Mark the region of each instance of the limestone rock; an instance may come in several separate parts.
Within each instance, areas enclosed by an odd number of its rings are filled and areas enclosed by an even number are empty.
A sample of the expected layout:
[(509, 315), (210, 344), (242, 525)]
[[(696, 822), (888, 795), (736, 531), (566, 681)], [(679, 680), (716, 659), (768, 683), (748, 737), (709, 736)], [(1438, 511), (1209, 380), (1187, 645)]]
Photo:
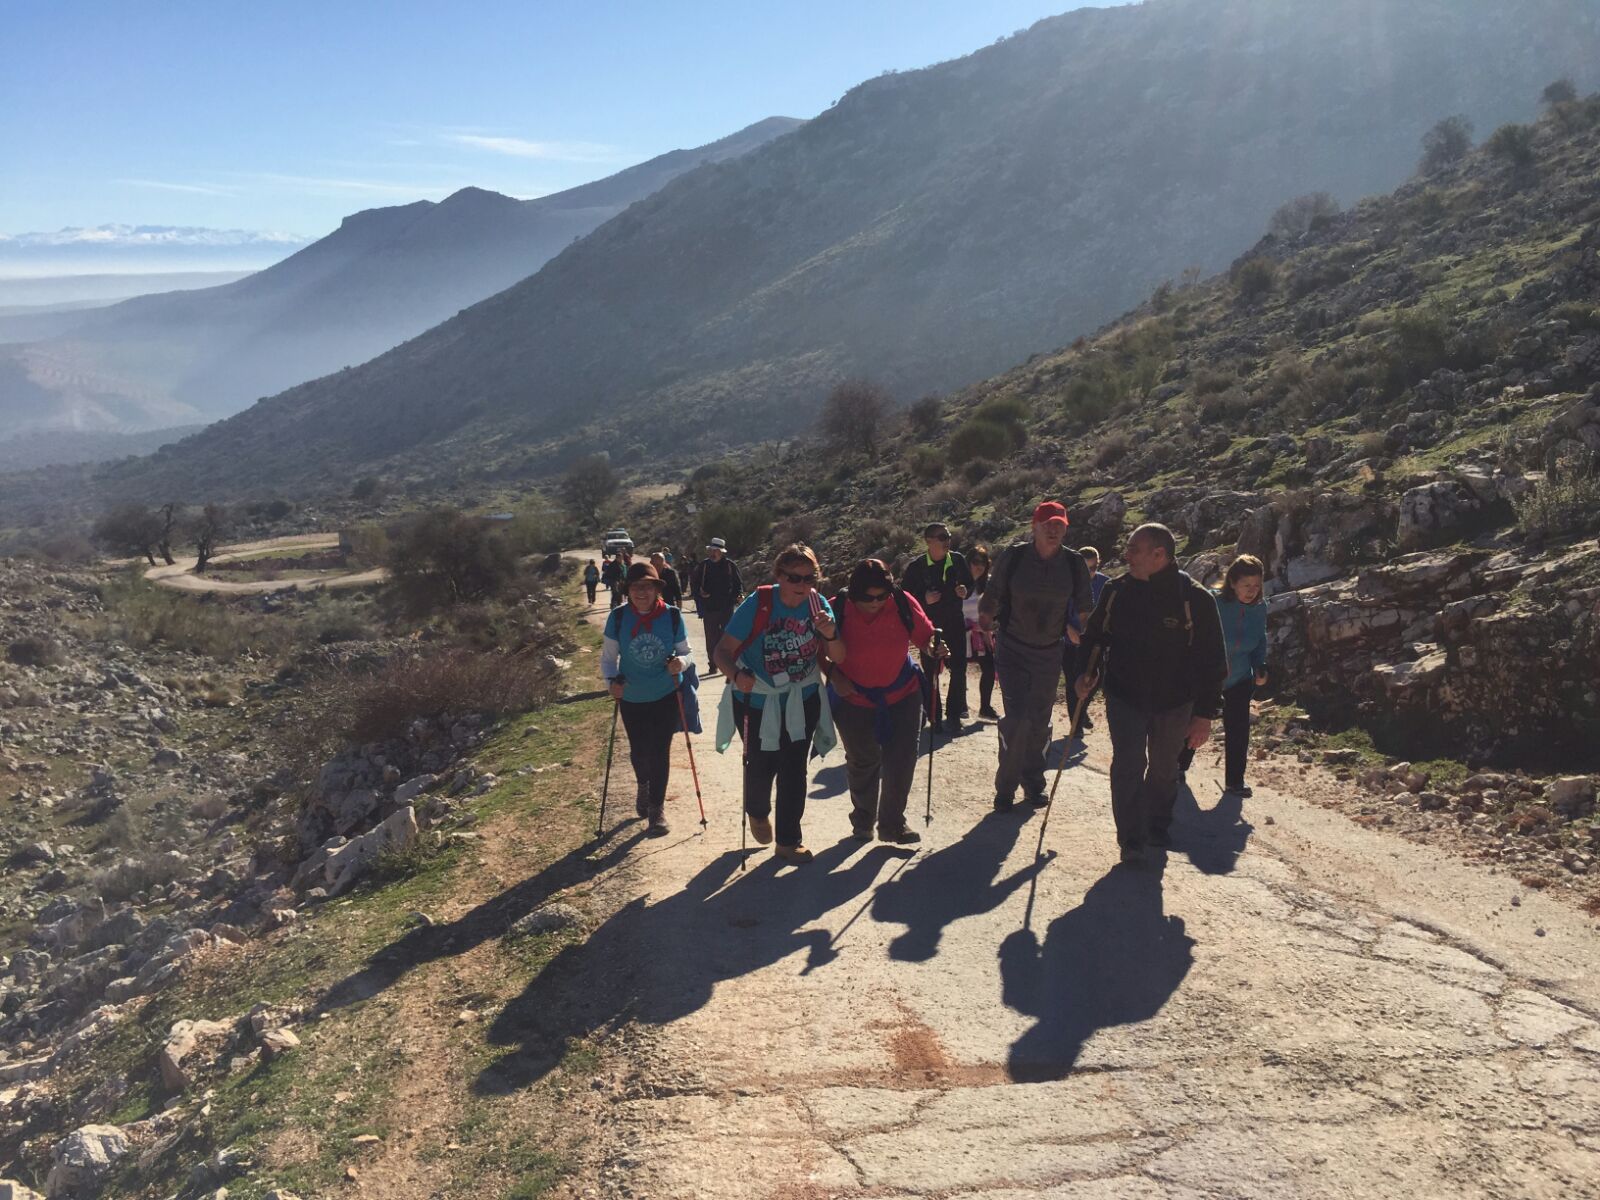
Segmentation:
[(130, 1141), (120, 1128), (109, 1125), (86, 1125), (73, 1132), (56, 1145), (53, 1155), (53, 1164), (47, 1179), (46, 1190), (49, 1200), (67, 1200), (91, 1192), (117, 1162), (129, 1152)]
[(204, 1043), (220, 1042), (232, 1034), (233, 1028), (231, 1023), (202, 1020), (180, 1020), (171, 1027), (167, 1041), (158, 1055), (158, 1064), (164, 1086), (171, 1092), (185, 1091), (192, 1082), (189, 1073), (184, 1070), (182, 1063)]
[(513, 935), (528, 936), (557, 931), (581, 923), (582, 913), (573, 906), (558, 902), (544, 905), (525, 915), (512, 924), (510, 931)]

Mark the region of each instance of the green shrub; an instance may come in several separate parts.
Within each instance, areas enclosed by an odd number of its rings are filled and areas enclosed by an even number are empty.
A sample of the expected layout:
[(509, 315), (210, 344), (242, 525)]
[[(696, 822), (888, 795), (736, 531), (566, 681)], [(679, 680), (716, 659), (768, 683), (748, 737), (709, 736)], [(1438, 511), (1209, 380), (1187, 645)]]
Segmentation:
[(912, 448), (906, 458), (907, 468), (915, 479), (927, 485), (936, 482), (943, 476), (946, 465), (946, 453), (941, 447), (921, 445)]
[(1600, 305), (1581, 301), (1569, 301), (1558, 305), (1552, 309), (1550, 315), (1552, 319), (1566, 321), (1573, 329), (1591, 332), (1600, 331)]
[(1234, 272), (1233, 281), (1237, 295), (1247, 303), (1255, 303), (1263, 300), (1274, 292), (1277, 286), (1279, 271), (1277, 264), (1264, 256), (1257, 256), (1246, 260)]
[(140, 647), (159, 646), (224, 661), (236, 659), (248, 653), (275, 655), (287, 650), (289, 631), (287, 626), (272, 623), (246, 608), (236, 608), (224, 598), (208, 595), (194, 596), (161, 589), (131, 571), (107, 582), (100, 590), (104, 614), (95, 631), (100, 639)]
[(1534, 131), (1531, 126), (1512, 123), (1500, 126), (1489, 138), (1485, 144), (1485, 149), (1490, 155), (1516, 170), (1524, 170), (1535, 163)]
[(1423, 138), (1423, 153), (1419, 169), (1423, 174), (1432, 174), (1458, 162), (1466, 156), (1472, 147), (1473, 129), (1471, 121), (1465, 116), (1458, 115), (1443, 119), (1434, 125)]
[(1197, 398), (1223, 393), (1234, 387), (1238, 381), (1236, 375), (1228, 371), (1207, 367), (1196, 371), (1192, 377), (1190, 384), (1191, 393)]
[(420, 612), (493, 598), (506, 591), (518, 575), (517, 555), (508, 530), (454, 510), (444, 509), (420, 514), (401, 525), (390, 539), (386, 559), (395, 591), (407, 608)]
[(773, 517), (770, 511), (758, 505), (725, 504), (702, 511), (700, 526), (703, 542), (719, 535), (726, 540), (728, 552), (736, 558), (752, 554), (766, 546), (772, 529)]
[(949, 458), (955, 465), (962, 465), (979, 458), (994, 460), (1004, 458), (1021, 446), (1016, 437), (1017, 429), (992, 421), (974, 417), (967, 420), (949, 440)]
[(1544, 538), (1584, 534), (1600, 529), (1600, 462), (1595, 455), (1587, 452), (1554, 462), (1545, 478), (1514, 503), (1519, 527), (1529, 537)]
[(1118, 431), (1105, 438), (1096, 449), (1093, 460), (1095, 468), (1106, 468), (1126, 457), (1133, 448), (1133, 440), (1127, 433)]
[(908, 424), (913, 434), (919, 437), (930, 437), (937, 433), (943, 416), (944, 408), (944, 401), (938, 395), (928, 395), (914, 402), (907, 411)]

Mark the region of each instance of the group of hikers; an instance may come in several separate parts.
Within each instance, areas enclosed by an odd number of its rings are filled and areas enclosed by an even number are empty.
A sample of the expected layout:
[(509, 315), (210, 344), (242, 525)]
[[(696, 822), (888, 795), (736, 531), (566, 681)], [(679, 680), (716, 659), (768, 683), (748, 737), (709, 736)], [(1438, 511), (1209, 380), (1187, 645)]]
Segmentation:
[[(601, 669), (627, 734), (637, 785), (636, 809), (654, 835), (664, 834), (671, 740), (681, 732), (698, 732), (697, 670), (682, 609), (691, 600), (703, 624), (707, 663), (729, 681), (718, 712), (715, 747), (724, 753), (737, 736), (743, 750), (743, 809), (749, 835), (791, 863), (811, 859), (802, 834), (810, 760), (844, 744), (853, 837), (910, 846), (921, 840), (905, 818), (923, 726), (958, 734), (967, 717), (968, 662), (979, 666), (979, 718), (998, 721), (999, 744), (992, 809), (997, 813), (1047, 805), (1046, 761), (1061, 678), (1076, 716), (1066, 749), (1081, 749), (1089, 698), (1102, 690), (1112, 750), (1112, 808), (1123, 864), (1140, 865), (1149, 851), (1168, 847), (1178, 784), (1219, 717), (1223, 725), (1227, 790), (1244, 797), (1252, 692), (1267, 682), (1264, 564), (1249, 554), (1235, 558), (1216, 594), (1178, 569), (1174, 534), (1160, 523), (1140, 525), (1123, 548), (1126, 572), (1115, 579), (1101, 572), (1098, 550), (1066, 546), (1069, 517), (1063, 504), (1045, 500), (1032, 513), (1031, 537), (993, 556), (981, 545), (962, 555), (942, 522), (926, 526), (926, 551), (909, 562), (899, 580), (880, 558), (860, 559), (836, 595), (823, 596), (823, 572), (812, 548), (791, 543), (773, 561), (773, 581), (745, 594), (738, 568), (718, 537), (680, 579), (666, 550), (617, 566), (616, 600), (605, 624)], [(592, 604), (602, 574), (591, 560), (584, 572)], [(992, 706), (997, 683), (1002, 712)]]

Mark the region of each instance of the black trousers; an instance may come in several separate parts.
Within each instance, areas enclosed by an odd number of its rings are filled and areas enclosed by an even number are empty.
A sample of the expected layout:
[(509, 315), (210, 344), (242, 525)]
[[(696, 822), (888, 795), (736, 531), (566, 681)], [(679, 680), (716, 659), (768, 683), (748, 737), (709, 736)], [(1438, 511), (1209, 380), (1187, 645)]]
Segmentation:
[[(1244, 680), (1224, 690), (1222, 719), (1224, 735), (1225, 787), (1230, 790), (1244, 787), (1248, 756), (1250, 727), (1250, 703), (1255, 687), (1253, 676), (1247, 676)], [(1196, 752), (1186, 746), (1179, 760), (1180, 769), (1186, 771), (1192, 763)]]
[(663, 808), (669, 778), (671, 744), (680, 727), (677, 693), (675, 691), (658, 700), (647, 702), (621, 702), (620, 715), (628, 737), (631, 762), (639, 785), (641, 798), (648, 812), (657, 813)]
[(948, 676), (948, 696), (940, 697), (935, 690), (935, 660), (926, 655), (921, 655), (921, 664), (927, 684), (924, 689), (924, 707), (932, 724), (939, 725), (945, 717), (961, 715), (967, 708), (967, 640), (963, 626), (955, 632), (941, 628), (941, 638), (950, 649), (950, 655), (944, 664), (944, 675)]
[[(803, 740), (792, 741), (786, 729), (782, 734), (779, 749), (768, 751), (760, 749), (760, 730), (763, 714), (760, 708), (751, 708), (742, 693), (734, 696), (735, 716), (742, 739), (747, 736), (743, 777), (743, 800), (745, 813), (764, 819), (773, 811), (774, 783), (776, 794), (775, 839), (779, 846), (796, 846), (802, 844), (802, 822), (805, 809), (809, 752), (812, 738), (820, 716), (821, 691), (804, 701), (805, 735)], [(777, 703), (776, 698), (768, 696), (764, 703)]]
[(992, 700), (996, 677), (993, 651), (976, 656), (976, 662), (980, 671), (979, 689), (980, 695), (980, 709), (993, 710)]
[(585, 587), (589, 604), (594, 604), (596, 597), (598, 586), (598, 582), (592, 583), (585, 582)]
[(715, 650), (723, 635), (726, 625), (732, 614), (732, 609), (714, 609), (701, 604), (701, 617), (704, 627), (707, 650), (707, 662), (715, 666)]

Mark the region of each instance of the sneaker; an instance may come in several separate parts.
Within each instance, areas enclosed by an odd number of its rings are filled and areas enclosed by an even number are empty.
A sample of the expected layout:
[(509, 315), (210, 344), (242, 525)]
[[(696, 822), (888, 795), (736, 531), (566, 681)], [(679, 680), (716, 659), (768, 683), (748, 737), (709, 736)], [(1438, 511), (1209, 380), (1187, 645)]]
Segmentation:
[(993, 804), (993, 811), (997, 813), (1009, 813), (1014, 809), (1015, 803), (1012, 796), (1004, 795), (996, 795)]
[(1157, 829), (1150, 832), (1148, 844), (1153, 847), (1161, 849), (1170, 848), (1172, 844), (1170, 831), (1165, 829)]
[(786, 846), (778, 845), (774, 847), (774, 856), (791, 862), (800, 863), (809, 862), (814, 858), (813, 853), (802, 845)]
[(759, 844), (765, 845), (771, 843), (773, 836), (773, 828), (769, 818), (747, 814), (751, 837)]
[(979, 718), (998, 721), (1000, 715), (991, 707), (982, 707), (979, 711)]
[(1145, 855), (1140, 847), (1123, 847), (1121, 851), (1120, 860), (1121, 865), (1134, 868), (1141, 867), (1145, 864)]
[(669, 832), (669, 828), (665, 820), (663, 810), (657, 809), (650, 813), (648, 818), (649, 824), (647, 832), (648, 836), (655, 837), (666, 836)]
[(920, 834), (903, 825), (898, 831), (879, 830), (878, 837), (880, 841), (900, 845), (914, 845), (920, 843)]

